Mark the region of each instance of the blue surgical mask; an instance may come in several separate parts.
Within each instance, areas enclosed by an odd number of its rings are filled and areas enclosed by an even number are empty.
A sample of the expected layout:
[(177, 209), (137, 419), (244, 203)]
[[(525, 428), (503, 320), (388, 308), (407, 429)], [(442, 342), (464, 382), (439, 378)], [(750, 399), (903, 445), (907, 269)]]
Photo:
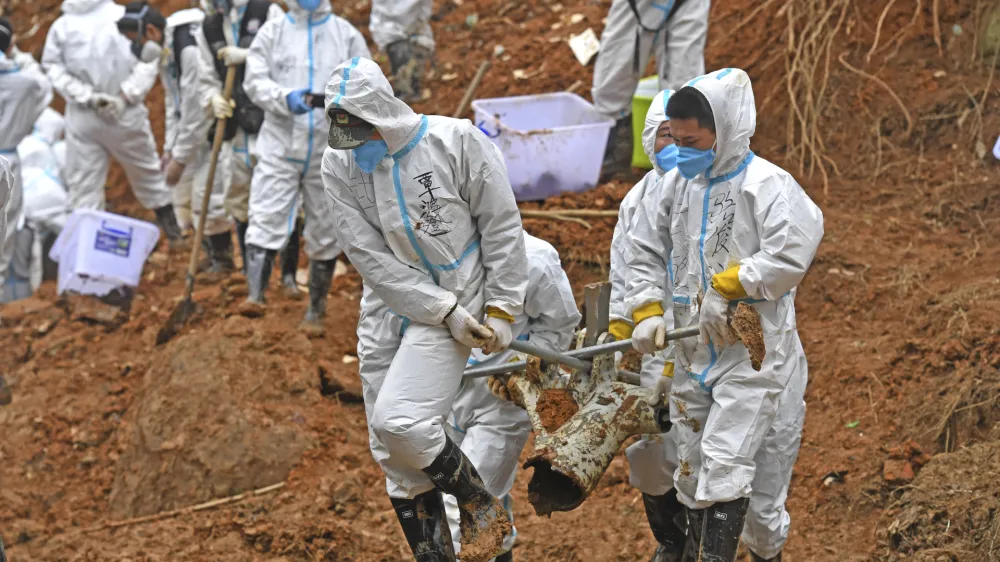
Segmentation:
[(299, 6), (304, 10), (311, 13), (315, 11), (319, 6), (322, 0), (296, 0)]
[(661, 173), (665, 173), (673, 169), (677, 166), (678, 154), (678, 148), (676, 144), (670, 144), (665, 147), (655, 155), (656, 164)]
[(384, 140), (371, 140), (352, 150), (355, 162), (366, 173), (372, 173), (376, 168), (379, 163), (388, 153), (388, 146)]
[(702, 150), (691, 147), (679, 147), (677, 157), (677, 167), (684, 178), (690, 180), (707, 171), (713, 165), (716, 154), (715, 149)]

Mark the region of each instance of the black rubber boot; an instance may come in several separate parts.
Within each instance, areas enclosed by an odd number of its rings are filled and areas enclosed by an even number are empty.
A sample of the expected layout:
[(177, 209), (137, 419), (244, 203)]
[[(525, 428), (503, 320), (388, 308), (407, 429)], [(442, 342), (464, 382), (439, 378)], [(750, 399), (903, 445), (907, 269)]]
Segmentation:
[(780, 552), (775, 556), (771, 558), (764, 558), (759, 556), (751, 550), (750, 552), (751, 558), (751, 562), (781, 562), (782, 558), (782, 554)]
[(700, 543), (700, 562), (735, 562), (737, 556), (749, 502), (749, 497), (735, 500), (717, 503), (704, 510)]
[(678, 500), (676, 490), (672, 489), (666, 494), (657, 496), (642, 494), (644, 506), (651, 530), (658, 543), (657, 548), (650, 562), (680, 562), (683, 553), (686, 534), (684, 527), (678, 526), (677, 520), (683, 521), (684, 507)]
[(190, 246), (184, 241), (183, 234), (177, 221), (172, 203), (154, 210), (158, 224), (163, 231), (167, 239), (171, 249), (183, 249)]
[(7, 562), (7, 558), (5, 554), (2, 539), (0, 539), (0, 562)]
[(445, 447), (431, 465), (423, 469), (438, 489), (456, 497), (460, 512), (461, 546), (462, 562), (486, 562), (501, 553), (503, 540), (512, 532), (512, 527), (508, 514), (499, 501), (489, 492), (475, 468), (459, 447), (446, 437)]
[(310, 260), (309, 287), (309, 305), (304, 318), (299, 328), (308, 333), (319, 336), (324, 332), (323, 319), (326, 314), (326, 303), (337, 259), (332, 260)]
[(246, 235), (248, 227), (248, 223), (237, 220), (234, 220), (236, 233), (241, 257), (243, 264), (240, 271), (246, 276), (247, 253), (246, 255)]
[(456, 558), (453, 547), (451, 534), (448, 524), (441, 492), (436, 489), (419, 495), (412, 499), (390, 499), (407, 541), (417, 562), (455, 562)]
[(265, 293), (268, 286), (274, 262), (277, 252), (273, 250), (268, 250), (249, 244), (246, 247), (248, 299), (241, 305), (240, 314), (249, 317), (258, 317), (263, 315), (265, 303)]
[(606, 181), (619, 174), (630, 172), (633, 147), (633, 140), (631, 116), (627, 116), (617, 120), (609, 134), (600, 176), (600, 181)]
[(497, 562), (513, 562), (513, 550), (510, 550), (498, 556), (494, 559)]
[(300, 245), (300, 240), (302, 232), (302, 221), (297, 221), (296, 226), (285, 248), (281, 253), (281, 277), (280, 282), (283, 294), (287, 297), (294, 300), (298, 300), (302, 298), (302, 294), (298, 287), (296, 280), (296, 276), (298, 265)]
[(209, 272), (217, 274), (229, 274), (235, 270), (235, 264), (233, 258), (233, 248), (231, 232), (227, 231), (219, 234), (213, 235), (208, 238), (209, 254), (211, 261)]
[(682, 562), (700, 562), (699, 553), (703, 526), (703, 522), (706, 510), (702, 509), (692, 509), (685, 507), (687, 526), (687, 533), (682, 558)]

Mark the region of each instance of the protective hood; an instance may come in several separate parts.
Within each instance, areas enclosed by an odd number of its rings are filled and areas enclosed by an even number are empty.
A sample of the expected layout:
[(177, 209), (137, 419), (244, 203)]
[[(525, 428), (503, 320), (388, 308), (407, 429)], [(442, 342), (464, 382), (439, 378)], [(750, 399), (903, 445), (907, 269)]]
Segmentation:
[(755, 100), (749, 76), (741, 69), (727, 68), (696, 78), (687, 84), (700, 91), (708, 101), (714, 114), (717, 142), (716, 157), (709, 177), (717, 177), (733, 171), (741, 164), (750, 150), (750, 139), (755, 132), (756, 120)]
[(58, 112), (51, 108), (46, 108), (36, 121), (34, 125), (34, 133), (50, 145), (59, 140), (63, 137), (64, 129), (64, 117)]
[(655, 153), (654, 149), (657, 130), (662, 122), (669, 120), (666, 114), (666, 106), (670, 97), (674, 92), (668, 89), (660, 92), (654, 97), (645, 117), (645, 122), (642, 137), (642, 145), (645, 152), (651, 161), (655, 162)]
[(312, 12), (309, 12), (300, 7), (298, 0), (285, 0), (285, 3), (288, 7), (290, 12), (296, 20), (300, 19), (305, 20), (311, 16), (311, 19), (315, 20), (332, 12), (332, 8), (329, 0), (321, 0), (316, 10)]
[(64, 0), (61, 6), (62, 12), (69, 14), (83, 14), (92, 11), (101, 5), (113, 3), (113, 0)]
[(333, 72), (326, 88), (326, 108), (338, 107), (372, 124), (387, 143), (390, 154), (394, 154), (406, 146), (409, 141), (415, 137), (420, 127), (421, 119), (409, 106), (395, 97), (391, 86), (378, 65), (369, 59), (356, 57), (339, 65)]
[(192, 8), (175, 12), (166, 18), (167, 24), (167, 29), (170, 30), (177, 28), (177, 27), (194, 23), (201, 23), (205, 18), (205, 12), (199, 9)]

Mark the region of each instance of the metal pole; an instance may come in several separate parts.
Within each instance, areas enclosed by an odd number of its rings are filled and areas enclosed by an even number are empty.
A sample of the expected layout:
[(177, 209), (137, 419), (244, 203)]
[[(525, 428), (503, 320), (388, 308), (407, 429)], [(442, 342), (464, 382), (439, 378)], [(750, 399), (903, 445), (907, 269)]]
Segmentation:
[(581, 360), (564, 353), (557, 352), (546, 349), (526, 341), (513, 340), (510, 345), (509, 348), (515, 351), (535, 356), (549, 362), (562, 364), (575, 369), (589, 371), (593, 365), (590, 362)]

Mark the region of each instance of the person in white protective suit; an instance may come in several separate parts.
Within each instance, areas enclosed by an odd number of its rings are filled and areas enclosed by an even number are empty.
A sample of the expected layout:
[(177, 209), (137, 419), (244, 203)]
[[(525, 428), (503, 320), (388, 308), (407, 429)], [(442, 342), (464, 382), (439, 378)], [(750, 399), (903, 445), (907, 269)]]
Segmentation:
[[(512, 530), (506, 511), (485, 485), (472, 462), (446, 434), (443, 418), (451, 411), (471, 349), (479, 348), (488, 353), (505, 351), (512, 338), (512, 322), (523, 312), (528, 270), (520, 217), (500, 151), (469, 121), (417, 114), (393, 95), (392, 88), (376, 63), (358, 56), (335, 69), (327, 86), (327, 111), (331, 123), (323, 166), (324, 183), (332, 202), (337, 232), (349, 259), (364, 279), (365, 291), (358, 331), (358, 352), (373, 454), (387, 476), (387, 489), (408, 542), (417, 560), (455, 560), (440, 493), (456, 496), (461, 513), (463, 562), (484, 562), (501, 553), (503, 539)], [(401, 334), (390, 341), (380, 341), (378, 334)], [(386, 305), (382, 310), (372, 306), (373, 296)]]
[[(54, 149), (54, 145), (62, 139), (64, 132), (64, 119), (62, 115), (50, 107), (46, 107), (35, 122), (31, 134), (23, 139), (17, 146), (17, 151), (22, 169), (35, 168), (54, 171), (60, 169)], [(37, 65), (33, 60), (29, 64)]]
[(173, 209), (172, 196), (164, 181), (144, 99), (156, 81), (159, 51), (152, 46), (145, 50), (135, 50), (143, 46), (131, 42), (118, 31), (116, 24), (126, 9), (110, 0), (63, 0), (61, 16), (50, 27), (42, 57), (42, 65), (57, 92), (66, 100), (67, 161), (64, 174), (72, 208), (103, 208), (105, 204), (104, 186), (109, 166), (109, 154), (121, 165), (139, 203), (156, 213), (157, 221), (173, 248), (183, 247), (182, 234)]
[[(677, 327), (700, 325), (701, 337), (672, 344), (676, 375), (669, 393), (671, 418), (676, 435), (679, 466), (674, 475), (678, 496), (688, 512), (690, 552), (700, 552), (709, 560), (734, 561), (741, 533), (757, 560), (779, 560), (789, 521), (783, 505), (801, 433), (806, 364), (795, 326), (794, 289), (807, 272), (824, 232), (821, 212), (789, 173), (753, 154), (749, 147), (757, 120), (750, 78), (740, 69), (724, 69), (693, 80), (670, 98), (667, 108), (673, 138), (679, 146), (677, 165), (681, 178), (663, 191), (663, 200), (654, 213), (638, 213), (626, 259), (629, 270), (625, 302), (634, 320), (633, 342), (637, 350), (648, 354), (663, 347), (666, 305)], [(727, 311), (740, 302), (750, 303), (761, 317), (767, 354), (760, 371), (753, 371), (747, 349), (730, 338)], [(666, 294), (665, 262), (670, 264), (671, 295)], [(754, 491), (752, 516), (747, 520), (748, 505)], [(780, 404), (787, 404), (788, 411), (778, 412)]]
[(601, 175), (606, 178), (629, 169), (633, 150), (631, 112), (632, 100), (637, 86), (651, 56), (655, 57), (660, 89), (677, 89), (689, 80), (705, 73), (704, 48), (706, 43), (711, 0), (613, 0), (600, 40), (601, 46), (594, 68), (592, 95), (596, 109), (602, 114), (617, 121), (610, 133)]
[[(203, 68), (195, 37), (201, 30), (204, 13), (197, 9), (181, 10), (164, 19), (157, 9), (143, 1), (129, 4), (119, 26), (130, 40), (151, 43), (165, 52), (159, 59), (160, 79), (166, 93), (164, 160), (166, 183), (176, 191), (186, 193), (185, 199), (190, 203), (194, 229), (205, 219), (203, 245), (210, 260), (209, 272), (225, 274), (234, 270), (231, 228), (224, 209), (224, 200), (231, 168), (224, 164), (217, 167), (213, 180), (206, 217), (201, 217), (201, 203), (204, 196), (211, 164), (212, 143), (209, 139), (210, 117), (204, 110), (199, 73), (215, 71), (210, 68)], [(228, 143), (223, 145), (220, 155), (229, 153)]]
[(433, 0), (373, 0), (372, 4), (369, 27), (373, 39), (380, 51), (387, 53), (393, 75), (392, 82), (397, 97), (408, 103), (422, 101), (423, 80), (428, 62), (433, 55), (435, 47), (433, 32), (430, 23), (433, 7)]
[(242, 310), (248, 317), (263, 314), (265, 294), (276, 254), (286, 246), (294, 230), (300, 198), (305, 216), (305, 249), (310, 261), (309, 286), (309, 306), (300, 328), (313, 333), (322, 333), (326, 301), (337, 257), (341, 252), (333, 222), (331, 203), (324, 194), (321, 166), (325, 143), (323, 132), (328, 127), (323, 110), (323, 87), (337, 65), (354, 57), (369, 57), (370, 53), (361, 33), (347, 21), (331, 13), (330, 0), (294, 0), (289, 3), (290, 12), (283, 18), (269, 20), (258, 32), (247, 55), (244, 87), (251, 100), (266, 112), (255, 149), (258, 159), (251, 186), (249, 224), (246, 240), (247, 275), (249, 294)]
[[(199, 47), (203, 66), (215, 70), (201, 72), (203, 104), (212, 114), (213, 119), (227, 118), (226, 140), (232, 148), (220, 154), (219, 169), (229, 169), (230, 183), (224, 203), (226, 214), (233, 218), (244, 271), (246, 266), (245, 240), (248, 222), (250, 187), (255, 161), (253, 150), (264, 116), (263, 110), (252, 104), (243, 87), (246, 59), (250, 45), (264, 22), (285, 17), (281, 6), (268, 0), (201, 0), (201, 6), (206, 15), (199, 34), (194, 35)], [(223, 96), (224, 81), (228, 65), (237, 67), (232, 103), (227, 103)]]
[[(620, 204), (618, 220), (612, 237), (609, 276), (611, 290), (609, 331), (620, 341), (631, 338), (633, 329), (631, 318), (626, 309), (625, 300), (629, 270), (626, 262), (627, 248), (636, 220), (636, 215), (656, 206), (663, 199), (662, 190), (671, 188), (678, 173), (676, 169), (677, 147), (670, 136), (670, 123), (666, 115), (666, 105), (673, 91), (666, 89), (655, 96), (646, 114), (642, 138), (643, 148), (655, 167), (632, 188)], [(674, 431), (662, 434), (646, 435), (625, 450), (630, 466), (630, 483), (642, 492), (643, 502), (649, 525), (658, 544), (650, 562), (675, 562), (681, 560), (685, 541), (684, 511), (673, 485), (673, 473), (677, 466)], [(641, 383), (647, 387), (657, 387), (657, 395), (668, 390), (674, 367), (672, 359), (667, 358), (665, 350), (642, 356)]]
[[(486, 379), (464, 379), (447, 420), (446, 431), (453, 442), (461, 448), (481, 476), (488, 491), (501, 500), (513, 523), (512, 500), (510, 495), (520, 454), (531, 432), (531, 424), (526, 412), (508, 401), (506, 395), (495, 396)], [(554, 351), (564, 351), (569, 347), (581, 318), (568, 277), (562, 267), (558, 252), (549, 243), (524, 232), (524, 241), (528, 264), (528, 286), (523, 312), (516, 317), (512, 327), (512, 336)], [(524, 358), (512, 350), (490, 355), (474, 350), (468, 362), (469, 367), (499, 364)], [(455, 549), (460, 554), (460, 521), (458, 504), (453, 496), (445, 495), (444, 500)], [(513, 560), (513, 548), (516, 535), (516, 529), (503, 544), (504, 554), (496, 557), (496, 562), (509, 562)]]
[(0, 251), (0, 288), (6, 283), (9, 267), (15, 251), (16, 231), (23, 226), (23, 194), (20, 170), (20, 162), (17, 150), (18, 145), (31, 134), (34, 124), (51, 101), (53, 96), (51, 85), (31, 56), (20, 52), (15, 47), (13, 26), (6, 18), (0, 17), (0, 155), (7, 160), (9, 199), (6, 204)]

